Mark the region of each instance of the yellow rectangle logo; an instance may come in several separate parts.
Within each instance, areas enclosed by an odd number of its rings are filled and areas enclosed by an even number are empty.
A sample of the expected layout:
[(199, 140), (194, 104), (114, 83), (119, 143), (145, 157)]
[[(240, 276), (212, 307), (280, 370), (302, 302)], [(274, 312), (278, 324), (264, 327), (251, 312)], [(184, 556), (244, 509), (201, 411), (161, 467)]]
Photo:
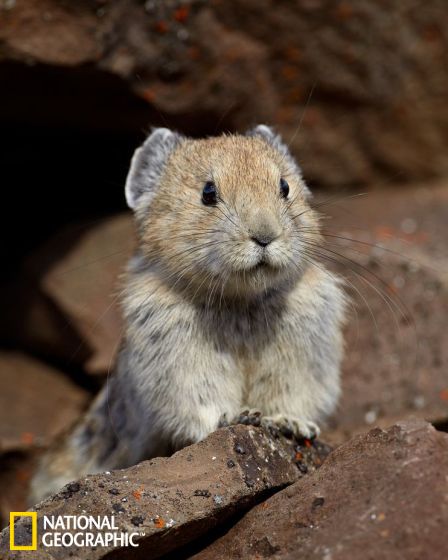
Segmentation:
[[(37, 512), (10, 512), (10, 550), (37, 550)], [(14, 530), (15, 532), (14, 519), (17, 517), (31, 517), (32, 539), (31, 545), (15, 545), (15, 537)]]

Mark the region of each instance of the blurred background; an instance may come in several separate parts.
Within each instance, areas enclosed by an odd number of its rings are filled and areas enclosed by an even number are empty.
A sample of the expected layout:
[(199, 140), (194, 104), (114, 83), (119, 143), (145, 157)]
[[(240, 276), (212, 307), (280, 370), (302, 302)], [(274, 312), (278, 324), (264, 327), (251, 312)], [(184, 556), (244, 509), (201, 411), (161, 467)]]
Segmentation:
[(315, 195), (315, 206), (326, 215), (324, 262), (345, 276), (352, 303), (347, 329), (347, 351), (343, 374), (344, 393), (338, 413), (330, 421), (322, 438), (336, 444), (373, 425), (386, 425), (410, 415), (426, 418), (442, 429), (448, 429), (448, 56), (448, 7), (445, 0), (232, 0), (0, 0), (0, 182), (2, 189), (0, 307), (0, 519), (22, 508), (26, 485), (39, 452), (76, 419), (103, 382), (110, 369), (121, 333), (116, 280), (134, 245), (132, 219), (124, 204), (123, 187), (131, 155), (153, 125), (169, 126), (192, 136), (214, 135), (225, 131), (242, 132), (260, 121), (275, 126), (289, 145)]

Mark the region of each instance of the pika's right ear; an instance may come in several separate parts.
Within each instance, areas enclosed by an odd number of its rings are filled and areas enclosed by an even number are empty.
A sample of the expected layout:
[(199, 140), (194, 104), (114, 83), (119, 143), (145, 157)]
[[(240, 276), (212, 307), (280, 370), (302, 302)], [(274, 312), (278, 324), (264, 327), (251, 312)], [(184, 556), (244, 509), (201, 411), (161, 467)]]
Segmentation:
[(157, 190), (162, 173), (169, 156), (183, 138), (180, 134), (173, 132), (166, 128), (155, 128), (150, 134), (141, 147), (136, 150), (132, 158), (130, 169), (126, 180), (125, 191), (126, 200), (128, 205), (131, 209), (135, 209), (140, 201), (150, 202)]

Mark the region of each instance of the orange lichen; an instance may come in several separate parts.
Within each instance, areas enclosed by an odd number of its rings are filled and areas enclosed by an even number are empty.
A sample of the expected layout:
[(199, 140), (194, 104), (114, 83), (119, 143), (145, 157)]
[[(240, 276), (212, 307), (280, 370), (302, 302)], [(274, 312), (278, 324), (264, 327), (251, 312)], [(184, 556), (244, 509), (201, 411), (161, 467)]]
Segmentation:
[(295, 460), (297, 461), (301, 461), (303, 458), (303, 454), (301, 452), (297, 451), (295, 455)]
[(444, 401), (448, 401), (448, 388), (444, 389), (440, 392), (440, 399)]
[(165, 34), (168, 30), (168, 25), (166, 21), (161, 20), (157, 22), (156, 21), (155, 28), (158, 33)]
[(178, 8), (177, 8), (174, 13), (174, 19), (179, 22), (185, 22), (189, 15), (189, 7), (187, 6), (182, 6)]
[(150, 103), (154, 102), (156, 98), (156, 94), (154, 90), (152, 88), (148, 88), (139, 92), (141, 97)]
[(160, 529), (165, 527), (166, 524), (163, 518), (162, 518), (158, 516), (153, 520), (155, 527)]
[(21, 442), (27, 445), (31, 445), (34, 441), (35, 436), (34, 435), (33, 433), (29, 432), (23, 432), (21, 435)]
[(136, 500), (140, 500), (142, 496), (142, 489), (136, 489), (132, 494)]
[(387, 226), (378, 226), (375, 230), (376, 236), (377, 238), (382, 239), (389, 239), (394, 236), (394, 230), (391, 228)]
[(337, 20), (344, 21), (350, 19), (353, 15), (353, 9), (352, 5), (348, 2), (347, 1), (343, 1), (338, 4), (338, 5), (334, 11), (334, 14)]
[(291, 64), (286, 64), (282, 66), (281, 71), (281, 75), (288, 81), (292, 81), (297, 80), (297, 79), (299, 75), (299, 71), (297, 67)]

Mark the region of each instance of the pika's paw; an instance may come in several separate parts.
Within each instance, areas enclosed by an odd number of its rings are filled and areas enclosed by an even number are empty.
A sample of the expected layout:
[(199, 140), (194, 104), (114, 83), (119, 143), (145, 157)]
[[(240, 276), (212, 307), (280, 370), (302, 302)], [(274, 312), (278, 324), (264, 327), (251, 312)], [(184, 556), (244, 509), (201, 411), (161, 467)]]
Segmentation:
[(231, 424), (235, 425), (236, 424), (251, 425), (257, 427), (261, 425), (261, 412), (257, 409), (251, 409), (245, 408), (235, 417), (229, 421), (227, 415), (225, 414), (222, 415), (219, 422), (219, 427), (227, 426)]
[(293, 436), (298, 439), (306, 438), (309, 439), (313, 439), (319, 436), (320, 432), (320, 428), (312, 421), (297, 417), (280, 414), (272, 416), (265, 416), (261, 417), (261, 425), (270, 431), (275, 433), (279, 431), (288, 438)]

